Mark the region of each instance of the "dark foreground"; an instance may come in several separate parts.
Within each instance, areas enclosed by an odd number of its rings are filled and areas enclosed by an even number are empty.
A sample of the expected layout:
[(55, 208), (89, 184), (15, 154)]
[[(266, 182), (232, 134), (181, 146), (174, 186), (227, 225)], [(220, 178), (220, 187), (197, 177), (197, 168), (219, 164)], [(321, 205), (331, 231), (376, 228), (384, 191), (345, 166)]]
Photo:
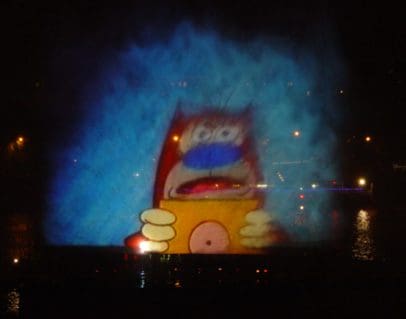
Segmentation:
[(267, 255), (250, 256), (236, 255), (130, 255), (123, 247), (43, 247), (29, 260), (21, 260), (15, 264), (8, 261), (2, 264), (0, 275), (0, 318), (155, 318), (187, 316), (193, 318), (271, 318), (277, 316), (297, 317), (309, 315), (343, 317), (375, 317), (379, 314), (389, 318), (406, 318), (406, 259), (404, 246), (406, 230), (406, 205), (373, 205), (362, 202), (345, 207), (331, 216), (340, 220), (339, 237), (332, 241), (272, 248)]
[[(161, 255), (127, 256), (122, 249), (66, 248), (50, 251), (46, 263), (41, 260), (15, 270), (2, 280), (2, 316), (8, 318), (121, 318), (131, 316), (144, 318), (185, 315), (195, 318), (224, 317), (270, 316), (281, 310), (285, 315), (294, 314), (304, 315), (308, 313), (337, 315), (345, 312), (349, 315), (373, 315), (378, 311), (390, 317), (399, 317), (405, 313), (406, 295), (404, 291), (406, 275), (404, 264), (399, 260), (382, 258), (371, 261), (356, 261), (339, 247), (329, 245), (314, 247), (286, 247), (275, 249), (265, 256), (211, 256)], [(32, 269), (22, 269), (27, 266)]]

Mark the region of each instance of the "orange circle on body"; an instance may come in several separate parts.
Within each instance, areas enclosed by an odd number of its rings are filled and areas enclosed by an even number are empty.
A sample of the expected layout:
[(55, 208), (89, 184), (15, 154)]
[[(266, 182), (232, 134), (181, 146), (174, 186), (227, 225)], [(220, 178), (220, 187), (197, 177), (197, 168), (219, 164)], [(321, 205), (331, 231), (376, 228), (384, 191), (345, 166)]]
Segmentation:
[(230, 242), (228, 233), (225, 227), (221, 224), (217, 222), (211, 221), (207, 221), (209, 222), (204, 222), (197, 226), (192, 233), (189, 240), (189, 248), (192, 253), (212, 254), (219, 253), (225, 253), (229, 246)]

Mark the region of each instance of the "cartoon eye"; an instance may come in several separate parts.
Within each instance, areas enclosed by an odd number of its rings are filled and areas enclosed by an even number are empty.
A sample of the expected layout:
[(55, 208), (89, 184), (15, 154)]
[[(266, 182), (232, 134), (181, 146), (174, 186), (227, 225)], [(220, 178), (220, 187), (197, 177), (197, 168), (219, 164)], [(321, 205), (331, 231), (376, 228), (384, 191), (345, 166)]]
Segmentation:
[(235, 140), (237, 140), (236, 139), (240, 133), (240, 128), (237, 126), (224, 126), (217, 129), (215, 135), (215, 140), (219, 142), (231, 142)]
[(199, 126), (194, 129), (192, 136), (192, 141), (195, 142), (204, 142), (210, 139), (212, 132), (208, 127), (203, 126)]

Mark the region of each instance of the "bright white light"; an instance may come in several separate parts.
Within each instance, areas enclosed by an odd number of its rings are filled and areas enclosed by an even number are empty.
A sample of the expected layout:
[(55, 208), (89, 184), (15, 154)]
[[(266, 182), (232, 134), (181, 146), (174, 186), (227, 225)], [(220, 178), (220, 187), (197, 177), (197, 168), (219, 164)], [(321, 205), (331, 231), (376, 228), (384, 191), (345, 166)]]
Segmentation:
[(149, 250), (150, 246), (148, 242), (146, 241), (141, 241), (139, 245), (140, 252), (143, 253), (147, 252)]
[(318, 186), (316, 185), (318, 184), (314, 183), (310, 186), (314, 189)]
[(266, 188), (269, 186), (266, 184), (257, 184), (256, 187), (259, 188)]
[(361, 176), (358, 180), (358, 185), (362, 187), (366, 185), (366, 179), (362, 177)]
[(300, 131), (296, 130), (293, 132), (293, 136), (295, 137), (299, 137), (300, 135)]
[(298, 208), (300, 208), (300, 210), (304, 210), (304, 206), (302, 205)]
[(19, 259), (18, 258), (14, 258), (13, 261), (14, 265), (15, 264), (19, 263)]

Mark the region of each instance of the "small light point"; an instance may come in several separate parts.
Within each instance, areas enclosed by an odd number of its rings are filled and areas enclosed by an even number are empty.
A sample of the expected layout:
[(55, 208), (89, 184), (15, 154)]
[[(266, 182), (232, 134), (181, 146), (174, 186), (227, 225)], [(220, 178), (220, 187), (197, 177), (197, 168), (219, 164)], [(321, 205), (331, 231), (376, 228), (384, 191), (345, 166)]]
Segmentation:
[(366, 185), (366, 179), (362, 177), (361, 176), (358, 180), (358, 185), (362, 187)]

